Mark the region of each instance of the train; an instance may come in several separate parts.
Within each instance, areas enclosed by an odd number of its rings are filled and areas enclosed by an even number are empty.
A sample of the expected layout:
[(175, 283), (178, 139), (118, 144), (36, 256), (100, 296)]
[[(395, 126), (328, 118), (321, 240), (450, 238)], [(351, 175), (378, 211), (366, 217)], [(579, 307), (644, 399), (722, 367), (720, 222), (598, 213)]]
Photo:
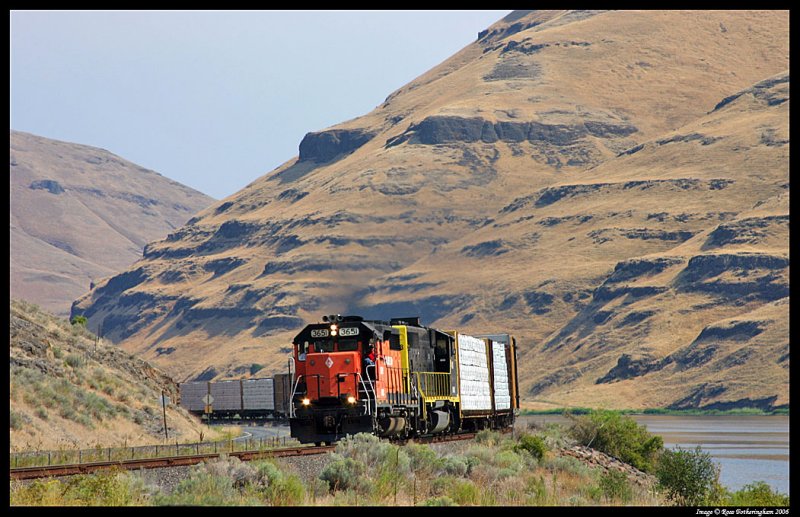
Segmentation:
[(290, 414), (291, 373), (278, 373), (270, 377), (235, 380), (185, 382), (179, 385), (180, 405), (189, 412), (211, 419), (265, 419), (286, 420)]
[(368, 433), (396, 440), (512, 427), (520, 406), (515, 336), (507, 333), (467, 334), (452, 330), (442, 330), (422, 325), (419, 317), (393, 318), (388, 321), (337, 315), (323, 315), (321, 322), (307, 325), (293, 340), (290, 371), (263, 378), (182, 383), (179, 387), (180, 405), (188, 411), (212, 419), (232, 418), (289, 419), (290, 435), (302, 443), (331, 444), (356, 433)]
[[(291, 436), (302, 443), (329, 444), (356, 433), (369, 433), (388, 438), (403, 440), (417, 437), (472, 432), (484, 429), (500, 429), (512, 427), (519, 408), (519, 395), (515, 337), (507, 333), (469, 335), (422, 326), (419, 317), (367, 320), (359, 316), (324, 315), (321, 322), (307, 325), (293, 340), (293, 380), (289, 419)], [(371, 351), (374, 360), (366, 360)]]

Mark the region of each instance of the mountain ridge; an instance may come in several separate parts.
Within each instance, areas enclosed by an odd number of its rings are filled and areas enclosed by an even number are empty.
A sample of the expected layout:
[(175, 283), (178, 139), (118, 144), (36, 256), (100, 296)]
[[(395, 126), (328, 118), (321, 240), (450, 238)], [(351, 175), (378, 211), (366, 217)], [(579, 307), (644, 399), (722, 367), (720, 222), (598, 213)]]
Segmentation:
[(163, 237), (171, 230), (181, 225), (195, 212), (211, 203), (211, 198), (155, 172), (139, 166), (103, 149), (45, 138), (33, 134), (10, 130), (11, 230), (11, 296), (35, 302), (60, 315), (68, 314), (72, 301), (89, 290), (93, 282), (120, 272), (140, 257), (143, 247), (151, 240)]
[[(73, 310), (88, 315), (91, 325), (103, 324), (120, 344), (189, 379), (212, 367), (220, 375), (235, 375), (250, 361), (282, 369), (293, 330), (327, 312), (348, 312), (383, 318), (414, 310), (428, 324), (471, 331), (511, 329), (521, 337), (522, 383), (531, 403), (543, 396), (567, 405), (595, 400), (595, 405), (671, 405), (656, 386), (640, 392), (626, 385), (642, 382), (642, 376), (616, 383), (612, 391), (593, 381), (608, 375), (623, 356), (640, 357), (619, 344), (632, 337), (625, 328), (637, 329), (656, 361), (671, 355), (675, 347), (647, 337), (652, 296), (672, 297), (675, 275), (690, 262), (704, 236), (722, 222), (714, 241), (746, 239), (745, 232), (765, 234), (770, 255), (781, 256), (788, 247), (788, 228), (782, 221), (737, 223), (738, 214), (755, 209), (753, 199), (779, 218), (788, 213), (788, 103), (771, 100), (788, 99), (788, 79), (768, 81), (788, 69), (788, 28), (786, 12), (557, 12), (515, 13), (488, 28), (478, 40), (392, 94), (371, 113), (305, 136), (299, 155), (223, 201), (203, 211), (164, 240), (148, 244), (140, 261), (110, 290), (107, 283), (76, 302)], [(541, 346), (549, 339), (574, 339), (573, 347), (594, 334), (612, 337), (617, 345), (579, 366), (567, 352), (557, 358)], [(656, 255), (653, 273), (641, 278), (628, 266), (629, 283), (606, 282), (619, 262)], [(735, 310), (724, 303), (704, 300), (713, 310), (694, 316), (697, 321), (682, 339), (689, 345), (705, 325)], [(699, 301), (714, 285), (736, 290), (761, 281), (735, 283), (718, 275), (686, 283)], [(754, 267), (740, 270), (780, 287), (787, 281), (784, 270)], [(776, 382), (764, 387), (780, 405), (788, 399), (782, 362)], [(736, 153), (762, 163), (757, 181), (748, 178)], [(699, 404), (721, 402), (739, 392), (703, 391)], [(628, 322), (610, 335), (601, 325), (617, 319)], [(167, 356), (154, 351), (165, 343), (176, 349)]]

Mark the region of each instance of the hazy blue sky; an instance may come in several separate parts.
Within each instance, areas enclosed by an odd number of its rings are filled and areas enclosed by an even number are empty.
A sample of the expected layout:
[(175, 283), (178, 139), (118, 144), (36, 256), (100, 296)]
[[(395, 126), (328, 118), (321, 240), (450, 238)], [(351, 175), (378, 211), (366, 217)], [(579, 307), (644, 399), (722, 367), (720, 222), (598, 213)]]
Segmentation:
[(475, 40), (478, 33), (510, 11), (14, 11), (10, 13), (11, 41), (11, 128), (50, 138), (100, 147), (221, 200), (296, 155), (300, 140), (306, 134), (368, 113), (394, 91)]

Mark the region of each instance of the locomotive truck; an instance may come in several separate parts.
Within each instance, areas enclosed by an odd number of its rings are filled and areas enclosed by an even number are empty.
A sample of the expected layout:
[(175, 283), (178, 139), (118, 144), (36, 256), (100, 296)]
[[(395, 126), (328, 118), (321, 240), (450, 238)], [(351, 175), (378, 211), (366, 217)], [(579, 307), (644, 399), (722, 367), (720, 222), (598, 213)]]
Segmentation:
[[(293, 381), (289, 416), (291, 435), (302, 443), (329, 444), (349, 435), (363, 432), (394, 439), (475, 431), (488, 428), (499, 429), (513, 426), (519, 403), (515, 337), (506, 333), (468, 335), (455, 331), (445, 331), (420, 325), (419, 318), (396, 318), (389, 321), (366, 320), (358, 316), (331, 315), (322, 317), (322, 322), (308, 325), (293, 339)], [(374, 364), (366, 359), (371, 346), (374, 353)]]

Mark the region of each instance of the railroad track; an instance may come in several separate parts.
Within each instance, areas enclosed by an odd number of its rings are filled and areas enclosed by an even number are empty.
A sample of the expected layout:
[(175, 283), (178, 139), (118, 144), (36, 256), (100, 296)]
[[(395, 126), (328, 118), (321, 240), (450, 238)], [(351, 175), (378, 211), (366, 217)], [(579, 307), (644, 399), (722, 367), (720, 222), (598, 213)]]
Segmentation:
[(85, 474), (111, 468), (119, 468), (125, 470), (160, 468), (195, 465), (224, 455), (236, 457), (243, 461), (248, 461), (270, 457), (283, 457), (322, 454), (335, 450), (335, 445), (330, 446), (310, 447), (297, 447), (274, 449), (259, 451), (241, 451), (164, 457), (113, 461), (95, 462), (76, 464), (10, 468), (10, 478), (19, 480)]
[[(255, 451), (242, 451), (188, 455), (154, 458), (122, 460), (61, 465), (10, 468), (10, 479), (22, 480), (51, 477), (56, 477), (91, 473), (105, 469), (116, 468), (127, 470), (131, 470), (185, 466), (195, 465), (224, 455), (236, 457), (243, 461), (249, 461), (273, 457), (288, 457), (321, 454), (335, 451), (335, 444), (325, 446), (304, 446)], [(417, 443), (436, 443), (474, 439), (475, 433), (435, 436), (413, 439)], [(407, 440), (397, 440), (393, 443), (405, 444)]]

